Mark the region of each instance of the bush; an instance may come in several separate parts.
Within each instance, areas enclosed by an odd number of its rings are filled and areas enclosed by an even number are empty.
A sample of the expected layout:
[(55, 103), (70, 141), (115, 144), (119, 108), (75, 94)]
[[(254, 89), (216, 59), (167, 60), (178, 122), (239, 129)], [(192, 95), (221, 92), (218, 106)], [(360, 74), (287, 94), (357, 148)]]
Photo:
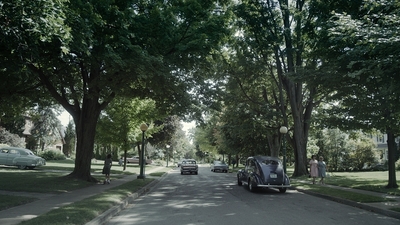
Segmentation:
[(25, 148), (25, 142), (22, 138), (15, 134), (10, 133), (10, 132), (5, 129), (1, 127), (0, 128), (0, 143), (15, 147), (18, 147)]
[(396, 161), (395, 166), (396, 170), (400, 170), (400, 159)]
[(65, 160), (66, 158), (66, 156), (58, 150), (46, 150), (40, 154), (38, 155), (43, 158), (47, 161), (56, 160)]

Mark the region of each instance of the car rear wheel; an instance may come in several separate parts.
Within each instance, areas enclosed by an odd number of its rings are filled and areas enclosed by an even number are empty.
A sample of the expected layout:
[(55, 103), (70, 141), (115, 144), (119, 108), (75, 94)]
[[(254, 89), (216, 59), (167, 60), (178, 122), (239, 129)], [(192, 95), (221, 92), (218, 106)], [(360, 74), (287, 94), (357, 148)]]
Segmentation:
[(279, 188), (280, 193), (285, 193), (287, 189), (288, 188)]
[(181, 170), (181, 175), (183, 175), (183, 172)]
[(24, 170), (22, 169), (26, 169), (26, 165), (19, 165), (18, 168)]
[(238, 186), (242, 186), (242, 182), (240, 180), (238, 176), (237, 178), (237, 182)]

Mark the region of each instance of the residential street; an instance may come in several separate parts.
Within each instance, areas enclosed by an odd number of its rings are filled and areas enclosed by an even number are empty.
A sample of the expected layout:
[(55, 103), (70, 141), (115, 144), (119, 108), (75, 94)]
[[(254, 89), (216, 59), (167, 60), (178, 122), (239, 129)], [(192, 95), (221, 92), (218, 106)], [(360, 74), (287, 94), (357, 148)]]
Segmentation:
[(229, 173), (212, 173), (207, 166), (199, 167), (199, 175), (180, 175), (179, 168), (172, 171), (166, 176), (146, 195), (139, 198), (107, 223), (109, 225), (123, 225), (127, 224), (144, 225), (169, 224), (184, 225), (193, 224), (200, 225), (221, 224), (240, 225), (245, 224), (249, 225), (256, 224), (322, 224), (326, 225), (351, 224), (375, 225), (394, 224), (398, 225), (400, 221), (396, 219), (384, 216), (367, 211), (309, 195), (289, 189), (284, 195), (275, 190), (263, 190), (256, 193), (249, 192), (246, 187), (237, 186), (235, 174)]

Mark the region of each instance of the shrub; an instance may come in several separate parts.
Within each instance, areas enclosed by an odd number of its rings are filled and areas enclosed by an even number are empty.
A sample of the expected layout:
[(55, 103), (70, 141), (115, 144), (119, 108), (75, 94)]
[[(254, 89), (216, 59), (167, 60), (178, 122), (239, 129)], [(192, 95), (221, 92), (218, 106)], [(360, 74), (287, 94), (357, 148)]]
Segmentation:
[(39, 156), (43, 158), (47, 161), (54, 160), (65, 160), (66, 158), (66, 156), (58, 150), (46, 150), (39, 155)]
[(23, 139), (17, 135), (11, 133), (5, 129), (1, 127), (0, 128), (0, 143), (15, 147), (20, 147), (24, 148), (25, 147), (25, 143)]
[(396, 161), (395, 166), (396, 170), (400, 170), (400, 159)]

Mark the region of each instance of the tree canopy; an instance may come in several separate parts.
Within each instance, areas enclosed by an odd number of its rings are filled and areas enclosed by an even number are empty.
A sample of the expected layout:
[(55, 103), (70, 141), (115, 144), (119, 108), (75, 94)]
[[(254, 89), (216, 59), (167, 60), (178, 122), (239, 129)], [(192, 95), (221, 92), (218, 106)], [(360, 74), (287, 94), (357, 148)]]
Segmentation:
[[(7, 53), (7, 60), (13, 59), (18, 63), (15, 72), (26, 71), (25, 75), (40, 88), (44, 87), (52, 97), (68, 111), (74, 120), (77, 138), (77, 146), (75, 168), (71, 176), (92, 181), (90, 173), (90, 162), (92, 154), (97, 121), (101, 113), (116, 96), (153, 99), (159, 109), (176, 114), (189, 112), (196, 100), (188, 93), (201, 83), (202, 78), (199, 68), (206, 69), (209, 63), (209, 55), (220, 48), (220, 43), (229, 32), (225, 27), (227, 16), (215, 13), (216, 2), (200, 0), (186, 1), (134, 1), (130, 0), (116, 1), (101, 0), (91, 1), (74, 0), (66, 1), (39, 1), (33, 5), (31, 1), (15, 1), (21, 8), (9, 6), (9, 10), (4, 13), (4, 17), (10, 17), (15, 24), (17, 33), (3, 32), (3, 39), (11, 40), (17, 34), (19, 41), (9, 42), (3, 41), (2, 45)], [(34, 7), (32, 14), (26, 15), (27, 5)], [(18, 77), (23, 80), (22, 74)]]

